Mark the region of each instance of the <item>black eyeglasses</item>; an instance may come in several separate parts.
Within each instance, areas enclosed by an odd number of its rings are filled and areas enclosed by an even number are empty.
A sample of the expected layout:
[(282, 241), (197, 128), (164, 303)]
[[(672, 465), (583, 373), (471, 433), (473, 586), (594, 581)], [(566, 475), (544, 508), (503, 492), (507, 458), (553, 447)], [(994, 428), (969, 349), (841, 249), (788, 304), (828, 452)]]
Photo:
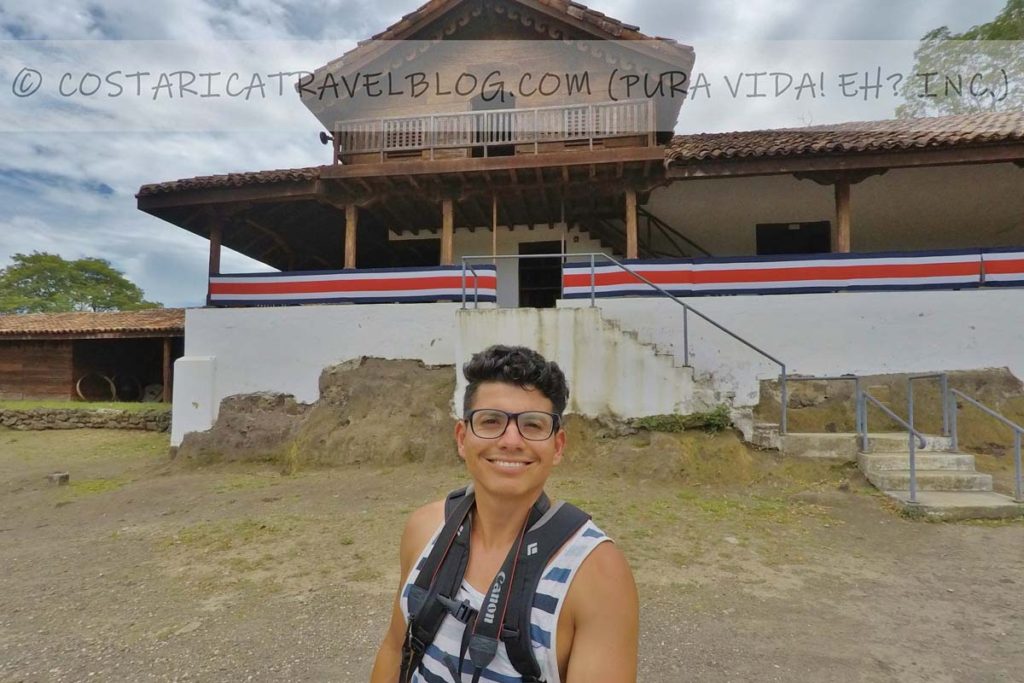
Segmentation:
[(478, 438), (489, 439), (496, 439), (501, 437), (506, 431), (510, 422), (514, 419), (520, 434), (524, 439), (532, 441), (545, 441), (553, 435), (559, 424), (559, 415), (540, 411), (530, 411), (518, 413), (511, 413), (494, 409), (478, 409), (468, 413), (466, 420), (472, 431)]

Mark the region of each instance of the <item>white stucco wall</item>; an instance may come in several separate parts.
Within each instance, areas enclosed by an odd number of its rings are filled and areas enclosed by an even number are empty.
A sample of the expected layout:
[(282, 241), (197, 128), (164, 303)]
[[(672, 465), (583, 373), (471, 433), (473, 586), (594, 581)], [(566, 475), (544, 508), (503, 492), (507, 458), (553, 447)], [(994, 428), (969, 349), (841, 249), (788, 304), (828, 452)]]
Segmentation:
[(231, 395), (268, 391), (292, 394), (300, 402), (313, 402), (319, 397), (318, 380), (324, 367), (364, 356), (392, 359), (418, 359), (429, 365), (451, 365), (455, 356), (455, 312), (461, 304), (440, 303), (428, 304), (334, 305), (236, 309), (191, 309), (186, 312), (185, 356), (177, 361), (172, 424), (172, 445), (179, 445), (186, 432), (209, 429), (216, 417), (221, 399)]
[[(185, 356), (176, 363), (172, 444), (178, 445), (186, 432), (209, 429), (222, 399), (230, 395), (268, 391), (290, 393), (303, 403), (317, 400), (319, 376), (324, 367), (363, 356), (420, 360), (431, 365), (460, 364), (489, 343), (527, 343), (560, 362), (570, 375), (576, 413), (628, 416), (692, 410), (699, 403), (733, 398), (738, 407), (757, 402), (759, 379), (775, 377), (779, 369), (725, 334), (691, 316), (690, 353), (698, 384), (660, 352), (674, 354), (676, 365), (682, 364), (682, 308), (665, 298), (599, 299), (600, 317), (622, 328), (613, 334), (593, 314), (568, 318), (557, 311), (495, 310), (493, 315), (459, 314), (460, 304), (340, 305), (238, 309), (196, 309), (187, 311)], [(689, 298), (689, 304), (786, 363), (790, 374), (810, 375), (904, 373), (1003, 367), (1024, 378), (1024, 289), (988, 289), (963, 291), (887, 292)], [(589, 300), (560, 302), (563, 307), (588, 307)], [(654, 343), (655, 350), (628, 336), (636, 330), (640, 342)]]
[[(954, 291), (884, 292), (684, 298), (685, 302), (787, 364), (788, 373), (808, 375), (871, 374), (962, 370), (1006, 366), (1017, 376), (1024, 378), (1024, 288)], [(777, 376), (778, 368), (738, 342), (691, 315), (689, 332), (691, 359), (697, 378), (709, 380), (714, 390), (735, 396), (736, 406), (757, 403), (759, 379)], [(640, 338), (670, 349), (681, 359), (683, 355), (683, 308), (667, 299), (634, 298), (597, 300), (604, 316), (640, 333)], [(589, 306), (589, 301), (560, 301), (561, 307)]]

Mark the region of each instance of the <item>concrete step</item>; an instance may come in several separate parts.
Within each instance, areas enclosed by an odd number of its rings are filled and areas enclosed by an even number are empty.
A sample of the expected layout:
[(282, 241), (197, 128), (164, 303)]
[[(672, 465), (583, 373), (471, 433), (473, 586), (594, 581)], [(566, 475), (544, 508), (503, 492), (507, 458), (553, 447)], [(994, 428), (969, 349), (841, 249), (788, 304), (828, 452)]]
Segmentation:
[[(867, 452), (900, 453), (909, 452), (908, 435), (905, 431), (901, 433), (869, 433)], [(952, 439), (949, 437), (929, 435), (924, 435), (926, 445), (921, 449), (919, 442), (916, 446), (916, 451), (947, 452), (952, 449)]]
[[(916, 468), (920, 470), (969, 471), (973, 472), (975, 468), (975, 460), (974, 455), (958, 453), (918, 452), (915, 457)], [(863, 471), (897, 471), (909, 469), (909, 453), (879, 453), (858, 453), (857, 458), (858, 463)]]
[[(943, 470), (920, 470), (916, 472), (917, 487), (919, 491), (958, 492), (991, 492), (993, 488), (991, 475), (974, 472)], [(864, 474), (872, 484), (883, 491), (910, 491), (910, 470), (878, 471), (867, 470)]]
[(781, 450), (785, 455), (853, 462), (857, 460), (859, 442), (855, 433), (791, 433), (781, 437)]
[(1015, 503), (1012, 498), (992, 492), (949, 492), (917, 491), (917, 505), (909, 504), (909, 491), (885, 491), (886, 495), (898, 502), (906, 514), (950, 521), (973, 519), (1015, 519), (1024, 517), (1024, 505)]

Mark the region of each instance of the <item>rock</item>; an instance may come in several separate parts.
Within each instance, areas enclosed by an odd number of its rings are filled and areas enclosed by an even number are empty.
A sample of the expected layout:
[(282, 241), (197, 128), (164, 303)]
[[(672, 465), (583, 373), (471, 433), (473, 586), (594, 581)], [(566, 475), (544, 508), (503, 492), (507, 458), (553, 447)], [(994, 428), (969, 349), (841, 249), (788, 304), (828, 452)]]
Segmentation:
[(52, 483), (59, 485), (66, 485), (69, 483), (70, 475), (68, 472), (55, 472), (47, 475), (47, 479)]

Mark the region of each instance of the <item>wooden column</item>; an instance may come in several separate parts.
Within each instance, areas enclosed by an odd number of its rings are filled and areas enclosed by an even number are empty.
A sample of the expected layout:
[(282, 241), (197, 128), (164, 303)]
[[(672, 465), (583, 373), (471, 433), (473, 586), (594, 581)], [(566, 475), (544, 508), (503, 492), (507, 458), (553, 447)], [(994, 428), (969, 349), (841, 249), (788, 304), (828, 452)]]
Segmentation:
[(344, 253), (344, 269), (356, 269), (356, 237), (358, 225), (358, 207), (352, 204), (348, 204), (345, 208), (346, 222)]
[(442, 202), (442, 223), (441, 246), (441, 266), (453, 265), (454, 261), (454, 213), (453, 200), (445, 198)]
[[(210, 235), (209, 239), (210, 245), (208, 273), (210, 277), (220, 274), (222, 231), (220, 222), (213, 224), (210, 229)], [(210, 281), (208, 277), (208, 284), (207, 305), (211, 304), (212, 300), (212, 290)]]
[(626, 191), (626, 214), (625, 221), (626, 229), (627, 259), (638, 259), (638, 224), (637, 201), (637, 195), (636, 191), (631, 189)]
[(166, 336), (163, 340), (163, 377), (162, 402), (169, 403), (172, 398), (171, 384), (172, 380), (172, 339)]
[(851, 187), (850, 179), (846, 177), (840, 177), (835, 184), (835, 200), (836, 218), (832, 249), (833, 253), (849, 253), (851, 249), (851, 213), (850, 209)]
[(498, 223), (498, 211), (497, 196), (492, 194), (492, 255), (497, 256), (497, 245)]

